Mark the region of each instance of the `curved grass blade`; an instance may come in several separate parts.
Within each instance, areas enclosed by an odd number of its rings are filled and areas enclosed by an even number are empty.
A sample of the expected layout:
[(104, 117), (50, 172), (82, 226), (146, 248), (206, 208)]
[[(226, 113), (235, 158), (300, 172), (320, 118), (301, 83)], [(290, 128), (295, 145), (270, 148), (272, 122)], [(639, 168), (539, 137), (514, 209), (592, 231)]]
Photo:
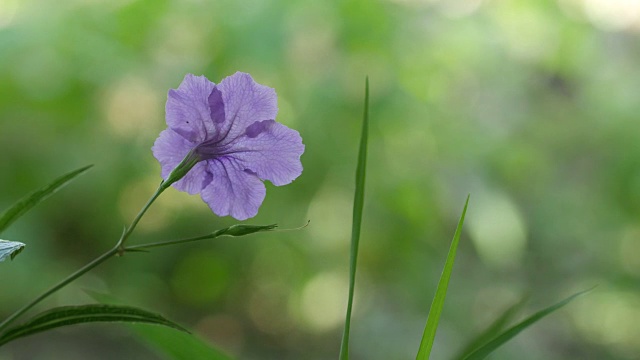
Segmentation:
[(367, 76), (365, 83), (365, 99), (363, 120), (359, 151), (356, 173), (355, 195), (354, 197), (352, 226), (350, 260), (350, 279), (348, 300), (344, 331), (342, 339), (339, 360), (349, 360), (349, 339), (353, 298), (354, 294), (356, 269), (363, 208), (367, 154), (368, 132), (369, 83)]
[(0, 262), (4, 261), (6, 258), (10, 258), (12, 260), (24, 249), (25, 245), (24, 243), (4, 240), (0, 240)]
[[(137, 324), (126, 324), (137, 337), (148, 345), (152, 350), (167, 356), (173, 359), (197, 359), (220, 360), (232, 360), (229, 356), (209, 343), (193, 334), (175, 331), (171, 328), (159, 326), (140, 326)], [(84, 291), (95, 300), (107, 304), (119, 304), (120, 300), (108, 294), (85, 289)]]
[(544, 309), (539, 311), (521, 322), (510, 328), (495, 338), (479, 348), (475, 350), (463, 359), (466, 360), (479, 360), (483, 359), (499, 347), (514, 337), (519, 333), (541, 319), (566, 305), (577, 297), (593, 290), (593, 288), (591, 289), (585, 290), (572, 295), (557, 303)]
[(60, 327), (77, 324), (96, 322), (126, 322), (155, 324), (169, 327), (186, 332), (187, 330), (157, 314), (134, 307), (97, 304), (77, 306), (66, 306), (51, 309), (37, 315), (27, 322), (23, 324), (8, 330), (0, 336), (0, 345), (27, 336)]
[(154, 326), (139, 326), (135, 324), (128, 325), (133, 331), (137, 337), (147, 344), (151, 349), (161, 355), (165, 355), (172, 359), (196, 359), (219, 360), (231, 360), (232, 358), (227, 355), (193, 334), (178, 332), (166, 327)]
[(482, 345), (498, 335), (517, 314), (519, 314), (528, 300), (529, 296), (524, 296), (519, 301), (512, 305), (497, 318), (483, 331), (475, 337), (460, 351), (458, 355), (453, 358), (457, 359), (462, 359), (469, 354)]
[(0, 214), (0, 234), (3, 231), (16, 220), (36, 205), (41, 202), (71, 181), (76, 177), (82, 174), (94, 165), (89, 165), (68, 173), (58, 178), (49, 184), (27, 195)]
[(453, 267), (457, 249), (470, 197), (468, 196), (455, 232), (437, 288), (433, 301), (430, 308), (427, 321), (416, 359), (421, 360), (428, 360), (434, 341), (440, 316), (443, 308), (447, 290)]

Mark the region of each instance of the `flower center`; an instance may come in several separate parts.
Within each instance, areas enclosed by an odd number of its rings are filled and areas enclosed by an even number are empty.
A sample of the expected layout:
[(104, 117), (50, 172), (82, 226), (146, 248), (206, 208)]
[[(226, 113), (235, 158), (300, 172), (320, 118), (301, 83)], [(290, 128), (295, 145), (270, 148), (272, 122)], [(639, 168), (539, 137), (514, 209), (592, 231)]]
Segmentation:
[(221, 145), (219, 140), (213, 139), (209, 139), (197, 145), (194, 150), (196, 155), (198, 156), (201, 161), (206, 160), (213, 159), (223, 154), (228, 150), (229, 146), (227, 145)]

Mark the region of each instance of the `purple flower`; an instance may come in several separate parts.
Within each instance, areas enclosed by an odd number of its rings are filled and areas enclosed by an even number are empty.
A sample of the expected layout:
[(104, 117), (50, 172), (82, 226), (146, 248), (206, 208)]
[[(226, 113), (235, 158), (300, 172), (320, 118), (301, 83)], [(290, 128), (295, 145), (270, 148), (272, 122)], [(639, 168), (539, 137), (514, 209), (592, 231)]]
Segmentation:
[(268, 180), (277, 186), (289, 184), (303, 172), (300, 157), (305, 150), (298, 132), (274, 121), (277, 111), (277, 97), (274, 89), (256, 83), (249, 74), (238, 72), (215, 85), (203, 76), (186, 75), (178, 89), (169, 90), (166, 106), (166, 120), (168, 128), (161, 133), (152, 148), (153, 154), (162, 166), (162, 177), (166, 180), (174, 169), (180, 164), (188, 163), (186, 176), (172, 184), (176, 189), (193, 194), (199, 193), (215, 214), (222, 216), (230, 215), (240, 221), (255, 216), (264, 199), (266, 190), (262, 180)]

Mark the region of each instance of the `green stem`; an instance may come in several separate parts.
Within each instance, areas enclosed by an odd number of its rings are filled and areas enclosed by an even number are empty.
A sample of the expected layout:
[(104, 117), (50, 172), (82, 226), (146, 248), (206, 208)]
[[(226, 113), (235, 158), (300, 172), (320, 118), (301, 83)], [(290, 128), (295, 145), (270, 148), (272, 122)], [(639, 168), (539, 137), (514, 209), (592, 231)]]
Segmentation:
[(151, 205), (158, 197), (170, 184), (163, 181), (153, 195), (147, 202), (134, 219), (129, 227), (122, 234), (115, 247), (105, 253), (67, 277), (57, 284), (11, 315), (0, 324), (0, 331), (4, 329), (13, 322), (20, 316), (42, 301), (68, 284), (115, 255), (124, 253), (124, 244), (135, 228), (142, 217)]
[(212, 239), (221, 236), (215, 233), (214, 234), (210, 234), (197, 237), (188, 238), (182, 239), (157, 242), (142, 244), (126, 247), (123, 248), (124, 251), (142, 251), (151, 248), (166, 246), (191, 242), (202, 240)]
[[(204, 240), (212, 239), (224, 236), (238, 237), (264, 231), (277, 231), (279, 230), (274, 230), (277, 226), (276, 224), (264, 225), (253, 225), (237, 224), (229, 227), (217, 230), (209, 234), (195, 237), (157, 242), (142, 244), (120, 248), (124, 251), (143, 251), (150, 248), (152, 248), (180, 244)], [(303, 228), (308, 225), (303, 226), (295, 229), (281, 229), (280, 231), (289, 231)]]
[(92, 269), (108, 259), (118, 253), (119, 249), (117, 246), (105, 253), (91, 262), (75, 272), (54, 286), (17, 311), (10, 316), (0, 324), (0, 331), (5, 328), (16, 319), (34, 306), (49, 296)]
[(124, 244), (136, 227), (138, 223), (155, 200), (159, 197), (162, 192), (168, 188), (169, 184), (163, 181), (153, 195), (147, 202), (134, 219), (131, 224), (123, 233), (116, 246), (120, 251), (121, 254), (124, 249)]

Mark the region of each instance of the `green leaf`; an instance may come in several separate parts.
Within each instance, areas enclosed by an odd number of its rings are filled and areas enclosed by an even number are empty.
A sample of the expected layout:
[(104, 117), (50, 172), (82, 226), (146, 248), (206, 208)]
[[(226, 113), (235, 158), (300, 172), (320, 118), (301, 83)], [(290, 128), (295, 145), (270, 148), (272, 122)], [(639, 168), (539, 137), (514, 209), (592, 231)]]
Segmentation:
[[(140, 339), (149, 345), (152, 350), (162, 353), (168, 356), (172, 359), (198, 359), (221, 360), (230, 360), (231, 358), (221, 351), (195, 335), (182, 332), (177, 332), (169, 328), (154, 326), (139, 326), (136, 324), (129, 324), (128, 326), (135, 334)], [(119, 300), (110, 295), (90, 290), (83, 290), (89, 295), (97, 301), (104, 303), (115, 304), (121, 303)]]
[(139, 338), (149, 345), (151, 349), (168, 356), (169, 358), (178, 360), (185, 359), (229, 360), (232, 358), (217, 349), (216, 349), (195, 335), (176, 331), (165, 327), (149, 326), (138, 326), (134, 324), (130, 326), (138, 338)]
[(100, 304), (90, 304), (92, 305), (74, 306), (66, 306), (51, 309), (37, 315), (27, 322), (23, 324), (10, 329), (0, 335), (0, 345), (4, 344), (22, 337), (65, 326), (84, 323), (99, 322), (125, 322), (144, 323), (162, 325), (186, 332), (187, 330), (157, 314), (144, 310), (127, 306), (106, 305)]
[(499, 347), (514, 337), (519, 333), (541, 319), (566, 305), (577, 297), (591, 291), (592, 289), (582, 291), (572, 295), (557, 303), (544, 309), (539, 311), (526, 319), (510, 328), (492, 340), (480, 347), (464, 358), (466, 360), (478, 360), (483, 359)]
[(41, 202), (67, 184), (76, 177), (82, 174), (94, 165), (89, 165), (68, 173), (58, 178), (49, 184), (29, 194), (4, 211), (0, 216), (0, 233), (16, 220), (36, 205)]
[(497, 318), (483, 331), (475, 337), (460, 351), (458, 355), (453, 358), (457, 359), (462, 359), (473, 351), (499, 334), (507, 325), (523, 308), (529, 297), (524, 295), (521, 300), (511, 306)]
[(12, 260), (22, 251), (26, 244), (20, 242), (8, 241), (4, 240), (0, 240), (0, 262), (3, 261), (8, 257)]
[(469, 196), (468, 196), (453, 238), (443, 271), (441, 275), (433, 301), (430, 308), (427, 321), (419, 349), (416, 359), (421, 360), (425, 360), (429, 359), (430, 354), (436, 334), (438, 324), (443, 307), (453, 267), (457, 249), (467, 209), (469, 201)]
[(355, 283), (356, 268), (363, 209), (366, 169), (368, 134), (369, 84), (368, 77), (365, 83), (365, 95), (363, 120), (358, 159), (356, 172), (355, 191), (353, 210), (352, 226), (350, 260), (350, 279), (348, 300), (346, 317), (340, 352), (340, 360), (349, 360), (349, 341), (351, 317)]

